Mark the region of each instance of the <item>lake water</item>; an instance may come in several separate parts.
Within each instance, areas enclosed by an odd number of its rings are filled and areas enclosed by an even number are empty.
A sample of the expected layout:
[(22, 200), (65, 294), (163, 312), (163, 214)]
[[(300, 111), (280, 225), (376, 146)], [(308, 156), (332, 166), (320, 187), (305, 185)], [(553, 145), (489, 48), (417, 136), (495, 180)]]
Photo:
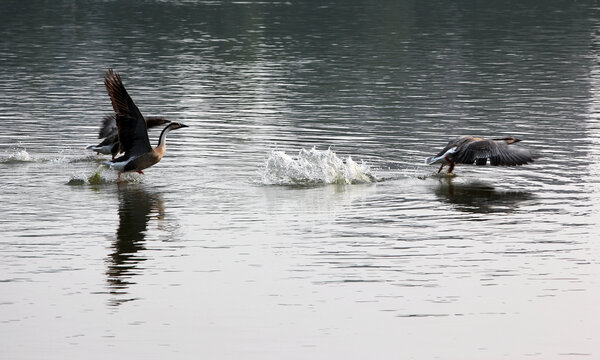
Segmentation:
[[(595, 2), (500, 1), (273, 2), (177, 1), (4, 1), (0, 2), (0, 324), (0, 359), (596, 359), (600, 357), (600, 224), (600, 10)], [(91, 154), (84, 146), (95, 143), (101, 118), (112, 111), (102, 80), (107, 67), (115, 68), (143, 115), (160, 115), (190, 125), (169, 135), (166, 157), (143, 175), (127, 174), (120, 183), (115, 172), (100, 166), (108, 157)], [(535, 163), (513, 168), (457, 166), (454, 177), (436, 175), (437, 167), (424, 165), (424, 158), (438, 152), (451, 137), (465, 134), (494, 137), (512, 135), (541, 156)], [(149, 136), (154, 145), (160, 131), (152, 129)]]

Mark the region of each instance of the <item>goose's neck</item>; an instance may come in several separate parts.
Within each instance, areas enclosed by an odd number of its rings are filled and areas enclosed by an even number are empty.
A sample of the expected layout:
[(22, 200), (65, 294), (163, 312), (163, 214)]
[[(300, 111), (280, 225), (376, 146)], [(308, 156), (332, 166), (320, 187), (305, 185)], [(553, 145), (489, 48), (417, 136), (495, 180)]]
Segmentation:
[(167, 135), (171, 130), (172, 129), (168, 126), (162, 130), (162, 131), (160, 135), (157, 147), (166, 147), (166, 139)]

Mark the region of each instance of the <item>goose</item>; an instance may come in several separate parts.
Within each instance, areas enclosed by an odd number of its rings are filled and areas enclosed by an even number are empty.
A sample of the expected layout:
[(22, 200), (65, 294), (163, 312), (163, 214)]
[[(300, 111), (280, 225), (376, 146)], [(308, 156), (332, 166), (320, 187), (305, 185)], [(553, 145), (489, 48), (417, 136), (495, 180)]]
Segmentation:
[(170, 131), (188, 126), (178, 122), (170, 122), (162, 131), (159, 138), (158, 145), (154, 148), (151, 147), (148, 136), (146, 121), (124, 87), (120, 75), (109, 68), (104, 79), (105, 86), (110, 97), (113, 108), (115, 112), (120, 148), (125, 154), (111, 161), (105, 162), (105, 165), (118, 171), (118, 177), (120, 178), (121, 173), (135, 171), (143, 175), (143, 170), (152, 166), (159, 162), (162, 158), (166, 150), (166, 137)]
[[(112, 155), (112, 159), (115, 159), (116, 155), (121, 152), (119, 148), (119, 144), (118, 131), (116, 121), (116, 114), (111, 114), (103, 117), (102, 123), (100, 127), (98, 138), (103, 140), (98, 145), (87, 145), (85, 149), (89, 149), (99, 154)], [(161, 117), (145, 117), (146, 123), (148, 129), (171, 122)]]
[(437, 164), (441, 164), (438, 173), (440, 173), (445, 165), (449, 165), (448, 173), (452, 173), (457, 163), (466, 164), (486, 165), (488, 158), (492, 166), (513, 166), (526, 164), (534, 161), (534, 156), (530, 150), (516, 146), (508, 146), (519, 142), (522, 140), (512, 137), (485, 139), (480, 137), (468, 136), (461, 136), (450, 140), (446, 146), (435, 156), (426, 159), (425, 163), (429, 165)]

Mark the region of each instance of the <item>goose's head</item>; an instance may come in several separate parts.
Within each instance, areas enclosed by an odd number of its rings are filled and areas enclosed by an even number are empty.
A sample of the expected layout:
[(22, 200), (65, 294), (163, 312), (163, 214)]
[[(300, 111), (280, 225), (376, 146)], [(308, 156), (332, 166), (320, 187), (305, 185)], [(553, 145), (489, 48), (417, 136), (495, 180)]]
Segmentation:
[(171, 130), (175, 130), (181, 128), (189, 127), (189, 126), (182, 123), (176, 122), (170, 122), (168, 126), (167, 125), (167, 129)]
[(159, 138), (158, 146), (160, 147), (164, 147), (166, 142), (166, 137), (167, 135), (170, 131), (185, 127), (189, 127), (187, 125), (177, 122), (171, 122), (163, 129)]

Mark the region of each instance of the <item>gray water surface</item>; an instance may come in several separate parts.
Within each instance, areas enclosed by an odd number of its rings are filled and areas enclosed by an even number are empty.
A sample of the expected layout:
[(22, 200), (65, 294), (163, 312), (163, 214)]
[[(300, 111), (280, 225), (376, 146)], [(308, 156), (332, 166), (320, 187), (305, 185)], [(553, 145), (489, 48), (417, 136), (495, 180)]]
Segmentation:
[[(61, 1), (6, 1), (0, 5), (0, 359), (17, 359), (594, 359), (599, 357), (600, 245), (600, 126), (599, 9), (595, 2), (553, 2), (403, 1), (391, 2)], [(143, 115), (159, 115), (191, 126), (169, 134), (166, 157), (143, 175), (131, 174), (118, 183), (116, 172), (100, 167), (107, 158), (84, 149), (96, 142), (101, 117), (113, 111), (102, 81), (106, 68), (114, 66)], [(422, 162), (442, 148), (450, 137), (466, 134), (492, 137), (514, 135), (541, 157), (532, 164), (514, 168), (457, 166), (455, 177), (436, 174), (437, 169)], [(152, 143), (157, 141), (159, 130), (149, 130)]]

